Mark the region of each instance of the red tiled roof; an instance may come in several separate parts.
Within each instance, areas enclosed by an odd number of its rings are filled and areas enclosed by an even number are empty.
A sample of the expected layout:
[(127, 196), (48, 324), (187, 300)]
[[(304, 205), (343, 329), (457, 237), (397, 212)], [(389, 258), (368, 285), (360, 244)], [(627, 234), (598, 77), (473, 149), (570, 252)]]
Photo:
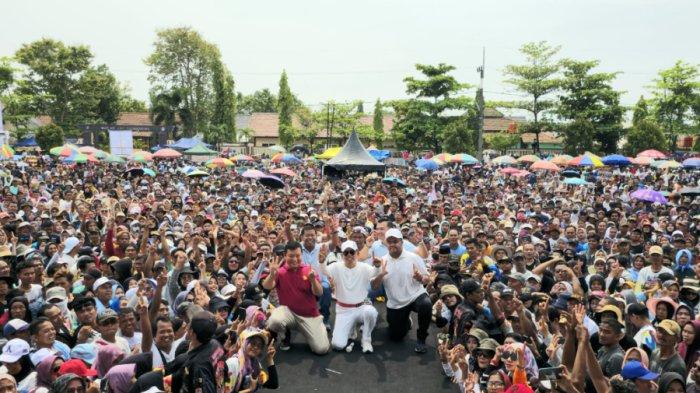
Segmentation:
[(504, 117), (497, 118), (491, 117), (484, 117), (484, 132), (504, 132), (509, 130), (514, 124), (516, 125), (522, 121), (518, 121), (520, 120)]
[[(278, 137), (278, 129), (279, 125), (277, 113), (251, 113), (248, 128), (254, 131), (253, 132), (254, 137), (259, 137), (273, 138)], [(384, 127), (384, 132), (387, 133), (392, 129), (394, 121), (393, 115), (385, 115), (383, 119)], [(359, 123), (365, 125), (373, 125), (373, 115), (367, 115), (359, 118)], [(328, 136), (325, 127), (317, 132), (317, 137), (322, 138)], [(299, 126), (298, 118), (294, 117), (293, 120), (293, 125), (298, 128)]]

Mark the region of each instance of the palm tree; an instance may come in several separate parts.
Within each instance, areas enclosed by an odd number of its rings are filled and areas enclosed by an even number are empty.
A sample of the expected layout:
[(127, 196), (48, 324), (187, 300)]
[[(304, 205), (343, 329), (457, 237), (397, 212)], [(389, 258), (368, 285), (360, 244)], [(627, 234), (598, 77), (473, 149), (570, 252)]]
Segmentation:
[[(189, 109), (184, 106), (183, 96), (180, 90), (176, 89), (169, 92), (164, 92), (152, 97), (152, 101), (150, 113), (151, 120), (154, 124), (159, 125), (172, 126), (176, 124), (179, 116), (179, 120), (183, 125), (184, 131), (192, 128), (187, 126), (191, 125), (192, 117)], [(179, 134), (173, 137), (178, 138)]]

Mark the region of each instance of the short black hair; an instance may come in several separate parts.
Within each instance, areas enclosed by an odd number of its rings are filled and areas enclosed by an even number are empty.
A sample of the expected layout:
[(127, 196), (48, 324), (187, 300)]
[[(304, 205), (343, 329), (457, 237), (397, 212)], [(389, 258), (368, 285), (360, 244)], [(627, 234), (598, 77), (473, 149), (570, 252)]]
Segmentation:
[(600, 325), (605, 324), (606, 324), (611, 327), (616, 334), (622, 333), (622, 331), (624, 327), (620, 322), (613, 318), (607, 317), (606, 317), (601, 320)]
[(303, 233), (302, 234), (308, 231), (314, 231), (315, 234), (315, 227), (311, 224), (307, 224), (309, 223), (303, 225), (301, 233)]
[(632, 315), (640, 316), (648, 318), (649, 316), (649, 311), (646, 305), (642, 303), (634, 303), (630, 305), (629, 305), (627, 309), (627, 314)]
[(285, 244), (285, 252), (289, 251), (293, 251), (297, 249), (301, 249), (301, 243), (300, 243), (296, 241), (291, 241)]
[(135, 313), (136, 314), (134, 309), (130, 307), (124, 307), (119, 309), (118, 316), (121, 317), (126, 316), (129, 314), (134, 314), (134, 316), (136, 316)]
[(30, 262), (25, 260), (20, 262), (16, 265), (16, 270), (18, 273), (25, 269), (32, 268), (30, 269), (34, 269), (34, 266)]
[(154, 322), (152, 326), (152, 333), (154, 337), (157, 333), (158, 322), (170, 323), (172, 327), (173, 324), (172, 321), (169, 317), (162, 316), (158, 316)]
[(42, 316), (35, 319), (30, 323), (29, 328), (30, 335), (34, 335), (38, 333), (39, 331), (39, 327), (42, 323), (47, 322), (51, 323), (49, 319), (46, 317)]

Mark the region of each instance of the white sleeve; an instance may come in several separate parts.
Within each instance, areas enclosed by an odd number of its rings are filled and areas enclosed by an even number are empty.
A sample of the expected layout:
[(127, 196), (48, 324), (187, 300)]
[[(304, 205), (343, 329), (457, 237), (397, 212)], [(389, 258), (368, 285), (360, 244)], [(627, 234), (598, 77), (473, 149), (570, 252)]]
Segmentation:
[(426, 266), (422, 258), (414, 253), (415, 257), (414, 259), (413, 257), (413, 263), (423, 275), (425, 275), (429, 274), (427, 270)]

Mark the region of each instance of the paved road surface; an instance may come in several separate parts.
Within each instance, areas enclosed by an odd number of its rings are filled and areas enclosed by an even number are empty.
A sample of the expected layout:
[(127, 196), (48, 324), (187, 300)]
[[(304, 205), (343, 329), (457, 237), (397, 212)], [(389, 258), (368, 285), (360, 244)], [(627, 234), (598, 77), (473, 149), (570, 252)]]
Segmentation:
[(417, 325), (416, 315), (412, 314), (414, 328), (403, 343), (396, 343), (389, 341), (383, 302), (378, 308), (380, 312), (378, 325), (373, 333), (374, 354), (368, 355), (362, 354), (358, 342), (351, 354), (333, 351), (325, 356), (317, 356), (312, 354), (299, 333), (292, 333), (292, 347), (288, 352), (279, 351), (276, 361), (281, 385), (280, 390), (286, 392), (321, 392), (344, 393), (373, 392), (399, 392), (403, 393), (418, 392), (458, 392), (459, 390), (442, 375), (435, 348), (436, 342), (436, 329), (432, 328), (427, 342), (429, 351), (422, 355), (415, 354), (413, 350), (415, 342), (415, 332)]

